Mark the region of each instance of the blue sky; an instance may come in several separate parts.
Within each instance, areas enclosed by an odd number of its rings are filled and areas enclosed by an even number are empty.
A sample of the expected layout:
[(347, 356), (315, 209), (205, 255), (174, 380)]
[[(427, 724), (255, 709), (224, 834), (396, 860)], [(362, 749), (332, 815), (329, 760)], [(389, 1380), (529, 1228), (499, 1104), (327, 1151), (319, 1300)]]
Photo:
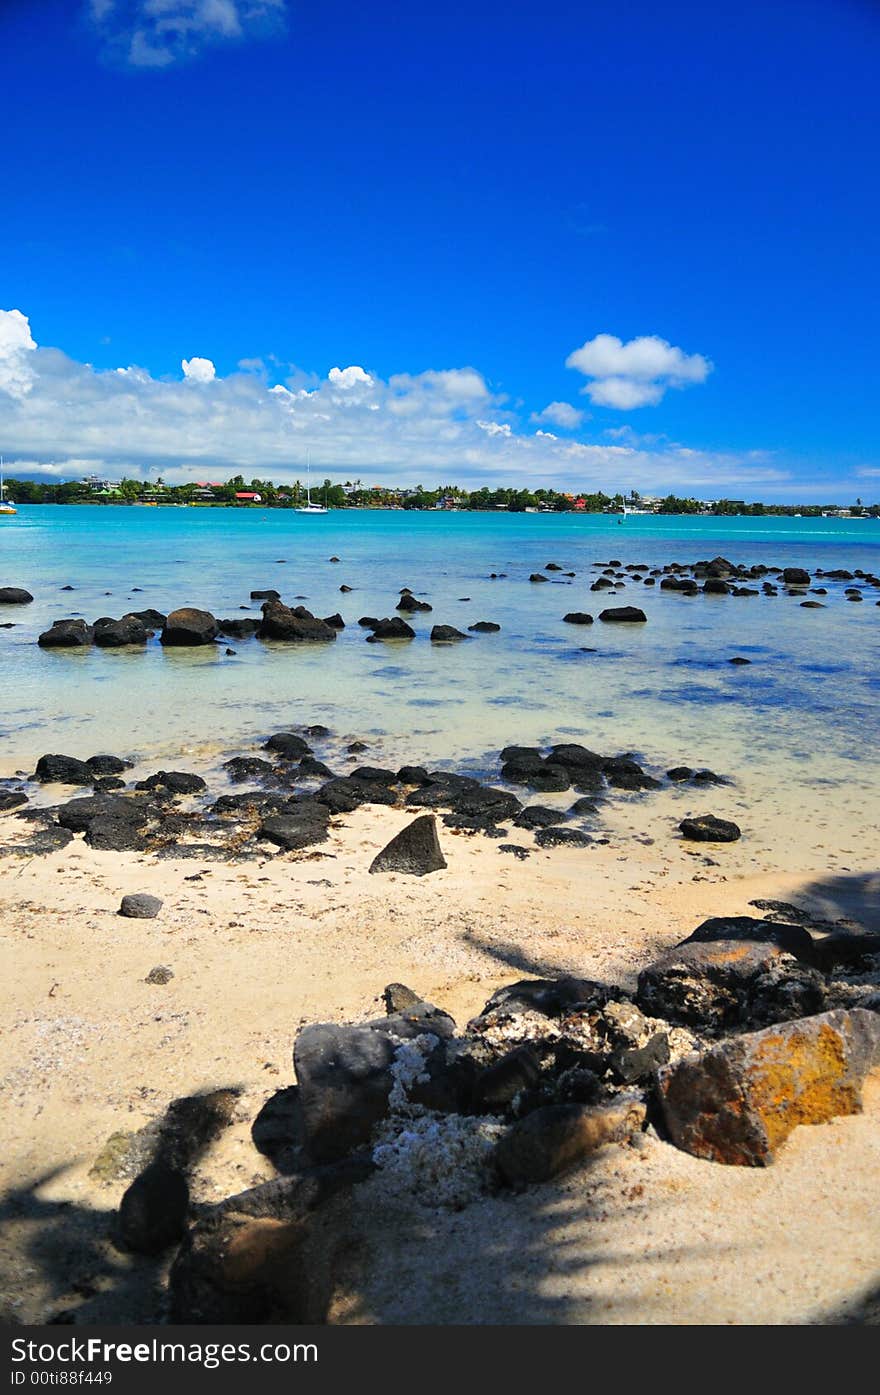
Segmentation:
[(228, 466), (282, 478), (310, 450), (318, 467), (367, 479), (579, 482), (752, 498), (876, 498), (880, 493), (877, 435), (880, 183), (880, 7), (851, 0), (731, 4), (461, 0), (419, 5), (302, 4), (295, 0), (6, 0), (0, 11), (4, 121), (0, 275), (0, 327), (0, 451), (21, 466), (75, 475), (81, 467), (185, 477)]

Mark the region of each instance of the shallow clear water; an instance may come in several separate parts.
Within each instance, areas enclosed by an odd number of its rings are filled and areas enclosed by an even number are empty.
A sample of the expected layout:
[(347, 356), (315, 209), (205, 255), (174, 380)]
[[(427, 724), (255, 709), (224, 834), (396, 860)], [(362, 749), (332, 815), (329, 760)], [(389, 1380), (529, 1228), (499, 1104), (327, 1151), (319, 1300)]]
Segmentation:
[[(340, 511), (310, 518), (283, 511), (60, 507), (27, 507), (0, 525), (0, 585), (26, 586), (37, 598), (32, 606), (1, 608), (15, 627), (0, 632), (0, 773), (29, 768), (45, 750), (85, 757), (99, 750), (150, 757), (245, 748), (267, 732), (322, 721), (341, 736), (371, 737), (389, 760), (430, 760), (474, 765), (510, 741), (530, 743), (569, 734), (599, 749), (640, 751), (651, 763), (705, 764), (776, 790), (854, 784), (864, 794), (876, 788), (880, 592), (867, 589), (862, 605), (846, 602), (842, 582), (827, 582), (826, 610), (802, 610), (794, 597), (687, 597), (631, 583), (615, 597), (589, 591), (594, 562), (685, 562), (722, 554), (736, 562), (880, 570), (880, 521), (806, 520), (596, 517)], [(148, 607), (201, 606), (222, 617), (259, 613), (248, 592), (270, 586), (322, 616), (340, 610), (348, 626), (332, 645), (270, 645), (251, 639), (204, 650), (163, 650), (156, 639), (142, 651), (42, 651), (34, 641), (52, 620), (71, 614), (93, 619)], [(418, 636), (412, 643), (367, 644), (359, 615), (391, 616), (403, 585), (430, 601), (434, 611), (411, 619)], [(649, 618), (646, 626), (567, 626), (564, 613), (626, 603), (642, 605)], [(433, 622), (465, 627), (481, 618), (501, 623), (501, 634), (475, 636), (460, 645), (432, 646), (426, 638)], [(551, 560), (578, 575), (536, 586), (527, 577)], [(753, 659), (749, 667), (728, 664), (734, 653)]]

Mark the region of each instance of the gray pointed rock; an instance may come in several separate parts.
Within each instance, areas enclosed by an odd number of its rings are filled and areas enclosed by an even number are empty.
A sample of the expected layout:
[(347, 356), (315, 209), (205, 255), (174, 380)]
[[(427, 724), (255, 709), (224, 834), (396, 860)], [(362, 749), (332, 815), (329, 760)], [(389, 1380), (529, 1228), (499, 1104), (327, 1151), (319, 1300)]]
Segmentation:
[(440, 847), (435, 816), (425, 815), (417, 818), (397, 834), (376, 857), (369, 868), (370, 873), (389, 872), (401, 872), (420, 876), (446, 868), (447, 864)]

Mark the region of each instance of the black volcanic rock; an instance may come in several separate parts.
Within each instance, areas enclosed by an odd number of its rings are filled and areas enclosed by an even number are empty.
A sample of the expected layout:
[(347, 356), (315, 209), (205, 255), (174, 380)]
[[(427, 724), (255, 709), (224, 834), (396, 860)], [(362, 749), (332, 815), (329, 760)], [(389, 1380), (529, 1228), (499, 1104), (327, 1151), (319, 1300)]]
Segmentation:
[(624, 607), (611, 608), (601, 611), (599, 617), (600, 621), (615, 623), (637, 623), (646, 622), (647, 616), (639, 607), (626, 606)]
[(693, 841), (726, 843), (736, 841), (741, 837), (741, 830), (735, 823), (718, 818), (711, 814), (693, 818), (687, 818), (681, 821), (679, 828), (684, 838)]
[(51, 628), (38, 636), (38, 644), (45, 648), (64, 648), (87, 647), (92, 643), (93, 635), (92, 629), (83, 619), (66, 619), (53, 622)]
[(117, 620), (99, 620), (95, 622), (93, 633), (95, 646), (105, 648), (114, 648), (146, 644), (148, 636), (147, 630), (142, 621), (133, 615), (129, 615)]
[(418, 600), (412, 593), (407, 591), (402, 594), (397, 604), (396, 609), (407, 612), (431, 612), (433, 608), (429, 603)]
[(40, 756), (32, 779), (42, 783), (60, 783), (76, 785), (91, 785), (97, 776), (95, 770), (85, 762), (65, 755), (49, 754)]
[(262, 622), (255, 618), (244, 617), (240, 618), (221, 619), (218, 623), (220, 632), (224, 635), (240, 640), (253, 637), (258, 631)]
[(437, 832), (436, 818), (432, 815), (421, 815), (403, 829), (377, 854), (369, 868), (370, 873), (395, 872), (421, 876), (446, 868), (447, 864), (441, 849)]
[(291, 732), (280, 732), (269, 737), (263, 748), (276, 753), (285, 759), (299, 759), (304, 756), (312, 754), (311, 748), (303, 738)]
[(322, 620), (318, 619), (302, 607), (291, 609), (278, 601), (270, 600), (263, 605), (263, 620), (257, 633), (259, 638), (290, 642), (327, 641), (336, 640), (336, 629)]
[(367, 636), (367, 642), (378, 642), (390, 640), (409, 640), (415, 638), (415, 631), (401, 618), (396, 616), (379, 620), (372, 626), (373, 633)]
[(206, 611), (191, 607), (183, 607), (168, 613), (160, 639), (162, 645), (174, 647), (192, 647), (213, 644), (219, 632), (218, 623), (213, 615)]

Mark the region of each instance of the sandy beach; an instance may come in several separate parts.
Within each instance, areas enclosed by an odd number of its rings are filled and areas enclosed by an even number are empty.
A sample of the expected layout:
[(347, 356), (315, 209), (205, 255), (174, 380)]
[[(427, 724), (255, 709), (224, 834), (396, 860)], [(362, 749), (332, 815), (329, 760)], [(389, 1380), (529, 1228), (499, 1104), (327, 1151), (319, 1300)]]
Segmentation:
[(591, 5), (305, 6), (286, 0), (36, 0), (0, 5), (4, 127), (0, 342), (0, 1326), (9, 1331), (12, 1384), (187, 1385), (243, 1362), (250, 1395), (271, 1395), (318, 1359), (332, 1382), (410, 1368), (457, 1381), (486, 1355), (493, 1379), (558, 1376), (539, 1346), (581, 1340), (564, 1329), (880, 1325), (880, 472), (876, 385), (879, 191), (878, 5)]
[[(157, 1321), (162, 1262), (123, 1255), (107, 1237), (124, 1182), (103, 1182), (89, 1172), (111, 1134), (139, 1129), (177, 1097), (220, 1088), (239, 1091), (229, 1124), (197, 1165), (192, 1183), (195, 1202), (215, 1202), (276, 1175), (250, 1141), (250, 1123), (271, 1093), (293, 1082), (291, 1051), (295, 1033), (306, 1022), (362, 1020), (382, 1012), (380, 995), (387, 982), (403, 982), (465, 1024), (497, 987), (520, 978), (571, 973), (632, 987), (639, 968), (710, 915), (749, 914), (753, 898), (789, 899), (815, 913), (878, 928), (878, 889), (867, 852), (848, 858), (847, 874), (823, 878), (762, 868), (748, 842), (702, 849), (667, 836), (646, 842), (667, 811), (651, 801), (628, 800), (614, 812), (620, 835), (588, 849), (535, 849), (531, 833), (516, 831), (529, 859), (513, 859), (486, 837), (440, 829), (448, 869), (424, 878), (367, 873), (375, 852), (410, 819), (401, 811), (367, 806), (339, 821), (323, 847), (236, 865), (97, 851), (80, 842), (47, 857), (4, 860), (0, 907), (5, 962), (13, 966), (3, 986), (6, 1147), (3, 1158), (5, 1310), (16, 1321), (43, 1321), (73, 1309), (79, 1321)], [(488, 1197), (461, 1213), (398, 1204), (382, 1222), (390, 1251), (356, 1291), (338, 1293), (331, 1322), (797, 1323), (875, 1319), (880, 1247), (872, 1200), (880, 1161), (880, 1089), (869, 1081), (863, 1114), (796, 1131), (771, 1169), (721, 1167), (683, 1154), (649, 1130), (640, 1148), (605, 1148), (590, 1165), (520, 1196)], [(156, 920), (122, 920), (117, 913), (121, 895), (153, 891), (165, 902)], [(388, 1198), (367, 1182), (362, 1214), (383, 1217)], [(144, 981), (159, 964), (174, 972), (164, 985)]]

